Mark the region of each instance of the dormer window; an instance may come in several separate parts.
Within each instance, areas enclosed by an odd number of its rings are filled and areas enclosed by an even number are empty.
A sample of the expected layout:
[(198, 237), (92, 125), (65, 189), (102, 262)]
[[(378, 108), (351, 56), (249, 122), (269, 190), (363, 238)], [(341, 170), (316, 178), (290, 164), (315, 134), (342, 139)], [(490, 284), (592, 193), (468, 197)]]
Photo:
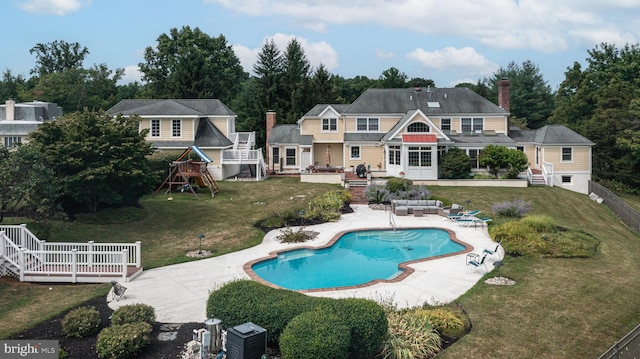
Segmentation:
[(414, 122), (407, 127), (407, 132), (414, 133), (429, 133), (430, 131), (430, 126), (427, 124), (423, 122)]
[(325, 132), (336, 132), (337, 130), (337, 118), (322, 118), (322, 131)]

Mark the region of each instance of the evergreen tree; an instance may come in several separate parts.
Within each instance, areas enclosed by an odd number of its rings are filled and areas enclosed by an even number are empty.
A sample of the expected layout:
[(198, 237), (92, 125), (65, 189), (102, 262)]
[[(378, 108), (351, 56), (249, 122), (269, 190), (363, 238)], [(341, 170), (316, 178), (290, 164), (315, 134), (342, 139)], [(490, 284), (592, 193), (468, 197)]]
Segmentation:
[(311, 89), (310, 76), (310, 65), (305, 53), (301, 45), (296, 39), (293, 39), (288, 43), (283, 60), (284, 82), (285, 96), (284, 123), (294, 123), (316, 104), (314, 98), (309, 95)]

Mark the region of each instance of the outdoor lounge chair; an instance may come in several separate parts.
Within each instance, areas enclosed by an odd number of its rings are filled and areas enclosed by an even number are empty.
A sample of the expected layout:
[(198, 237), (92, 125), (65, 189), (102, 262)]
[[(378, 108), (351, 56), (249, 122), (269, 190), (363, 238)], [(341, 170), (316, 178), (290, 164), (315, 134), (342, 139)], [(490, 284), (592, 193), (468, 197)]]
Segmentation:
[(484, 265), (485, 273), (488, 272), (485, 261), (486, 261), (487, 254), (486, 255), (485, 253), (479, 261), (476, 259), (469, 260), (466, 265), (467, 265), (467, 272), (470, 266), (477, 268), (479, 268)]
[(463, 217), (457, 220), (456, 222), (462, 226), (467, 227), (471, 227), (469, 226), (474, 225), (474, 228), (477, 224), (481, 224), (483, 225), (492, 220), (492, 219), (488, 217), (484, 217), (480, 218), (473, 216), (466, 216), (468, 217)]
[(460, 212), (456, 214), (451, 214), (446, 217), (453, 222), (456, 222), (460, 220), (468, 219), (475, 216), (481, 212), (480, 210), (471, 210), (473, 211)]
[(116, 281), (111, 281), (112, 287), (112, 300), (115, 299), (118, 301), (123, 298), (126, 298), (125, 294), (124, 294), (127, 289), (127, 288), (123, 286)]
[(483, 250), (483, 254), (490, 255), (496, 255), (500, 260), (500, 256), (498, 251), (500, 246), (500, 242), (498, 242), (494, 250), (489, 249), (485, 249)]

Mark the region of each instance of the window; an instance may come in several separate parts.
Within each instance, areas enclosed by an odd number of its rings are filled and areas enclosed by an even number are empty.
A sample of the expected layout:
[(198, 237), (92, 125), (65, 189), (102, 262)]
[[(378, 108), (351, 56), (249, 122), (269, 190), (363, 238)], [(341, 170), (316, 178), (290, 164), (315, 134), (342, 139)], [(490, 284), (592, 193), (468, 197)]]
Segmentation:
[(158, 119), (153, 119), (151, 120), (150, 129), (150, 136), (153, 137), (160, 137), (160, 120)]
[(401, 151), (400, 146), (389, 146), (389, 156), (388, 163), (391, 165), (400, 165), (401, 163)]
[(413, 146), (408, 147), (408, 165), (411, 167), (432, 167), (432, 158), (431, 147)]
[(350, 159), (355, 160), (357, 160), (361, 158), (360, 151), (360, 146), (353, 146), (353, 144), (350, 148)]
[(483, 123), (483, 118), (462, 118), (461, 121), (461, 130), (462, 132), (483, 131), (484, 128)]
[(407, 132), (413, 132), (413, 133), (417, 132), (422, 133), (426, 132), (430, 132), (430, 128), (427, 123), (421, 122), (417, 122), (410, 124), (407, 128)]
[(322, 121), (322, 131), (325, 132), (333, 132), (337, 131), (337, 118), (323, 118)]
[(21, 143), (21, 141), (22, 137), (16, 136), (10, 136), (8, 137), (4, 137), (4, 146), (7, 147), (7, 148), (16, 146), (17, 144)]
[(517, 150), (521, 152), (524, 152), (524, 147), (522, 146), (517, 146), (516, 149)]
[(481, 150), (475, 149), (469, 149), (468, 152), (468, 154), (470, 158), (470, 162), (472, 169), (477, 169), (479, 168), (478, 159), (478, 155), (480, 151)]
[(296, 149), (294, 148), (287, 148), (286, 151), (286, 166), (295, 166), (296, 164)]
[(570, 147), (563, 147), (562, 150), (562, 162), (572, 162), (572, 148)]
[(282, 165), (280, 163), (279, 147), (272, 147), (272, 165), (278, 164), (278, 166)]
[(440, 126), (442, 131), (450, 131), (451, 129), (451, 119), (447, 118), (444, 118), (440, 120)]
[(356, 130), (359, 131), (378, 131), (379, 129), (379, 119), (377, 118), (357, 118), (356, 126)]
[(172, 137), (181, 137), (181, 120), (172, 120)]
[(563, 176), (561, 177), (562, 183), (568, 183), (568, 184), (572, 183), (572, 176)]

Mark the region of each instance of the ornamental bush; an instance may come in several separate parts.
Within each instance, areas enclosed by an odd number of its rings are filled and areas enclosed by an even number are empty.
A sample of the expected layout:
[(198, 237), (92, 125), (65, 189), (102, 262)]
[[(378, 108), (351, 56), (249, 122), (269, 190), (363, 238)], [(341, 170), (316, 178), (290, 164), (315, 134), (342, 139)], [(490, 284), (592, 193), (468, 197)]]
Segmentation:
[(385, 185), (379, 185), (373, 184), (366, 187), (364, 194), (366, 199), (371, 203), (383, 203), (392, 200), (390, 191), (387, 189)]
[(141, 351), (144, 347), (150, 343), (150, 334), (152, 330), (151, 325), (145, 322), (131, 323), (120, 325), (113, 325), (102, 330), (99, 334), (97, 339), (96, 348), (97, 354), (99, 358), (117, 359), (122, 359), (131, 358)]
[(522, 198), (516, 198), (515, 200), (497, 203), (492, 206), (492, 211), (497, 214), (507, 217), (521, 217), (527, 213), (531, 210), (531, 202), (526, 201)]
[(415, 309), (400, 312), (396, 311), (389, 312), (388, 316), (389, 324), (389, 334), (385, 341), (379, 356), (383, 358), (392, 359), (421, 358), (431, 358), (441, 350), (441, 339), (431, 322), (426, 318), (416, 313)]
[(297, 316), (290, 321), (284, 329), (279, 341), (279, 345), (283, 359), (311, 359), (324, 358), (345, 359), (349, 358), (350, 330), (346, 320), (335, 313), (328, 307), (319, 306), (314, 310), (308, 311)]
[(356, 298), (345, 298), (332, 301), (331, 307), (338, 316), (346, 321), (349, 325), (351, 332), (349, 351), (353, 359), (366, 359), (374, 357), (381, 347), (388, 332), (388, 323), (386, 314), (383, 308), (377, 303), (371, 300)]
[(471, 166), (470, 158), (463, 149), (455, 147), (451, 147), (441, 158), (438, 171), (440, 178), (445, 179), (465, 179), (470, 178), (470, 174), (472, 169)]
[(115, 310), (112, 315), (111, 321), (112, 325), (119, 325), (132, 323), (145, 322), (151, 325), (155, 324), (155, 312), (154, 308), (148, 305), (144, 304), (134, 304), (122, 306)]
[(270, 346), (277, 346), (280, 335), (286, 326), (293, 318), (302, 313), (313, 309), (315, 298), (299, 293), (288, 290), (273, 288), (251, 280), (238, 280), (230, 282), (219, 289), (211, 293), (207, 302), (206, 314), (208, 318), (217, 318), (221, 320), (225, 327), (233, 327), (251, 321), (267, 330), (267, 341)]
[(94, 306), (83, 306), (72, 310), (63, 318), (62, 325), (63, 333), (68, 337), (75, 337), (80, 338), (92, 335), (98, 332), (100, 324), (100, 313)]
[(410, 190), (413, 184), (412, 180), (403, 178), (396, 177), (392, 177), (387, 180), (387, 187), (389, 191), (393, 193), (397, 193), (403, 191), (405, 191)]
[(428, 320), (433, 326), (438, 333), (449, 338), (459, 338), (466, 332), (465, 323), (453, 312), (444, 308), (438, 307), (437, 308), (421, 309), (416, 309), (416, 314)]

